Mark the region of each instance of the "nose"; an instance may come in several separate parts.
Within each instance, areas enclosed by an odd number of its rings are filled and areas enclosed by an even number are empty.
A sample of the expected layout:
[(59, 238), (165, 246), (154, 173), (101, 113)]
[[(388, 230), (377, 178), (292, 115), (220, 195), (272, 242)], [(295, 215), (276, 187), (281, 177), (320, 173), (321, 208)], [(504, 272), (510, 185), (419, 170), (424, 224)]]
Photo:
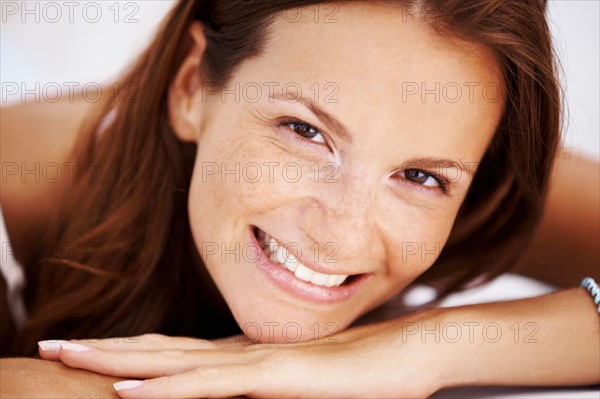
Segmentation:
[(375, 190), (365, 184), (361, 184), (361, 180), (356, 177), (350, 185), (342, 182), (334, 184), (311, 197), (302, 207), (300, 225), (305, 234), (314, 241), (331, 262), (343, 262), (346, 267), (353, 267), (359, 272), (368, 266), (363, 263), (366, 258), (374, 260), (380, 246), (377, 227), (375, 221)]

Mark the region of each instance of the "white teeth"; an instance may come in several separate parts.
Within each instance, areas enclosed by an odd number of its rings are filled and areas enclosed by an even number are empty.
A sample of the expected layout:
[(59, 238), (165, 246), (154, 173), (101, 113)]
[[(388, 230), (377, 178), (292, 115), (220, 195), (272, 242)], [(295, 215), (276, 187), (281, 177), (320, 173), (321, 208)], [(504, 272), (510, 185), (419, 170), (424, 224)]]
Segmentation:
[(312, 277), (315, 272), (312, 270), (301, 264), (298, 264), (298, 265), (294, 273), (296, 277), (300, 279), (305, 281), (310, 282)]
[[(275, 263), (284, 264), (285, 262), (285, 252), (284, 254), (285, 249), (283, 247), (279, 246), (278, 246), (277, 250), (273, 253), (275, 254), (274, 261)], [(295, 266), (297, 265), (293, 265), (293, 270), (288, 267), (290, 266), (286, 265), (291, 272), (295, 271)]]
[(298, 259), (292, 254), (289, 253), (287, 254), (286, 263), (293, 264), (298, 264), (300, 263)]
[(337, 278), (337, 276), (335, 275), (329, 275), (326, 282), (324, 285), (328, 287), (336, 286)]
[(338, 286), (342, 284), (349, 276), (347, 275), (336, 275), (337, 279), (334, 285)]
[(328, 282), (329, 276), (321, 273), (315, 272), (314, 273), (310, 281), (312, 283), (316, 285), (326, 286), (327, 282)]
[(347, 275), (330, 275), (317, 272), (309, 268), (300, 262), (294, 255), (290, 254), (287, 250), (271, 237), (265, 234), (264, 240), (265, 244), (265, 252), (273, 263), (280, 264), (294, 274), (297, 278), (319, 286), (332, 287), (341, 285), (349, 276)]
[(271, 252), (277, 249), (278, 246), (279, 248), (279, 244), (272, 238), (269, 238), (267, 235), (267, 240), (265, 240), (269, 249)]

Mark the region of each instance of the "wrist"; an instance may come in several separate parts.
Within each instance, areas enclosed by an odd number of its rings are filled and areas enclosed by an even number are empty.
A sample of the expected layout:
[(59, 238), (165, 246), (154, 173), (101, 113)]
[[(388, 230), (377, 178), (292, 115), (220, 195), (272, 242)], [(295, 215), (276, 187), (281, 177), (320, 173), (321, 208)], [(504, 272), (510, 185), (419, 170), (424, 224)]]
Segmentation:
[(530, 312), (525, 304), (513, 301), (480, 304), (436, 309), (428, 313), (421, 328), (422, 334), (419, 338), (424, 344), (435, 348), (432, 359), (441, 388), (465, 386), (518, 384), (529, 385), (525, 380), (519, 381), (522, 371), (518, 371), (520, 365), (535, 359), (541, 336), (540, 329), (544, 324), (537, 314)]
[(540, 325), (541, 321), (530, 313), (519, 310), (519, 305), (511, 301), (494, 303), (432, 309), (402, 318), (399, 330), (401, 344), (413, 346), (421, 359), (422, 370), (430, 376), (438, 389), (461, 386), (470, 386), (496, 384), (501, 385), (506, 382), (502, 378), (514, 378), (513, 368), (518, 364), (520, 356), (530, 352), (538, 346)]
[(415, 366), (429, 382), (432, 392), (448, 387), (464, 385), (473, 385), (465, 365), (469, 356), (469, 348), (463, 344), (469, 341), (467, 329), (471, 328), (458, 308), (434, 308), (405, 316), (396, 320), (397, 324), (394, 328), (397, 333), (396, 338), (398, 346), (415, 354)]
[[(461, 386), (479, 385), (478, 360), (477, 355), (480, 350), (481, 343), (487, 339), (488, 329), (492, 328), (469, 312), (463, 307), (434, 308), (425, 312), (425, 318), (420, 327), (420, 334), (419, 338), (423, 345), (429, 347), (432, 368), (435, 368), (435, 377), (439, 384), (438, 389)], [(483, 335), (484, 327), (486, 336)]]

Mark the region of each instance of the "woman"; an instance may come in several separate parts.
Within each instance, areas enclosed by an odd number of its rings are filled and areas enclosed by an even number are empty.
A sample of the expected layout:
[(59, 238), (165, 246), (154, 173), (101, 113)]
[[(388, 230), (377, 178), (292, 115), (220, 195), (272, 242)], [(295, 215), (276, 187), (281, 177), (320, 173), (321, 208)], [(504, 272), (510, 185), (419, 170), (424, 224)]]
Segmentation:
[[(123, 90), (94, 109), (73, 151), (74, 178), (48, 187), (47, 203), (33, 208), (21, 200), (22, 186), (3, 188), (2, 205), (11, 239), (27, 273), (27, 322), (4, 353), (31, 355), (38, 340), (41, 357), (109, 377), (78, 372), (98, 384), (124, 377), (147, 380), (116, 383), (120, 397), (325, 396), (422, 397), (448, 386), (481, 384), (570, 385), (598, 383), (598, 315), (589, 294), (579, 288), (529, 300), (445, 309), (433, 309), (347, 329), (356, 319), (394, 298), (412, 284), (426, 283), (436, 288), (438, 297), (503, 272), (530, 241), (534, 227), (539, 222), (559, 141), (560, 101), (543, 1), (408, 2), (230, 1), (180, 2), (166, 20), (160, 33), (123, 81)], [(27, 363), (43, 379), (49, 363)], [(246, 339), (203, 341), (243, 333)], [(565, 322), (577, 324), (575, 331), (565, 329)], [(49, 341), (79, 339), (76, 343)]]

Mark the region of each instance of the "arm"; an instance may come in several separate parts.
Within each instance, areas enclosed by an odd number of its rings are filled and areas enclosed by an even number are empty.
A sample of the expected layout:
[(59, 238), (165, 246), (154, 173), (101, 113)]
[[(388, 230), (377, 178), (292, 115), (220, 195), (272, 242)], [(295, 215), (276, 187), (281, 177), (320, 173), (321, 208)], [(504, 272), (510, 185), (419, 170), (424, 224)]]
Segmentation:
[(554, 170), (544, 215), (528, 253), (524, 255), (513, 271), (550, 283), (559, 287), (578, 285), (582, 278), (588, 276), (600, 281), (600, 270), (599, 265), (600, 249), (600, 166), (597, 161), (564, 151), (559, 156)]
[(291, 397), (425, 397), (442, 388), (466, 385), (586, 385), (600, 383), (600, 330), (597, 309), (588, 293), (582, 289), (574, 288), (535, 298), (514, 301), (429, 310), (394, 320), (352, 328), (324, 341), (293, 344), (232, 344), (159, 336), (141, 336), (128, 346), (107, 339), (94, 343), (79, 341), (87, 347), (76, 347), (77, 351), (62, 349), (57, 353), (41, 353), (46, 358), (58, 358), (67, 365), (126, 378), (145, 380), (140, 387), (118, 391), (119, 396), (125, 398), (150, 397), (222, 397), (236, 395)]
[[(61, 177), (56, 181), (54, 173), (50, 179), (44, 175), (45, 166), (50, 162), (62, 166), (69, 160), (69, 154), (77, 134), (77, 129), (87, 111), (93, 104), (83, 101), (80, 96), (72, 102), (18, 104), (0, 108), (0, 160), (2, 164), (2, 188), (0, 192), (0, 200), (13, 252), (22, 263), (28, 263), (22, 255), (27, 253), (32, 244), (38, 241), (46, 227), (48, 216), (56, 206), (54, 202), (69, 179), (63, 166)], [(87, 397), (106, 398), (115, 397), (112, 385), (114, 378), (69, 368), (59, 363), (36, 359), (18, 358), (0, 359), (0, 397), (33, 397), (80, 398)], [(0, 274), (0, 357), (13, 354), (7, 352), (7, 347), (16, 333), (6, 299), (6, 283)]]
[(93, 104), (85, 101), (80, 97), (75, 97), (72, 102), (66, 99), (55, 103), (34, 103), (18, 104), (0, 108), (0, 159), (2, 166), (2, 190), (0, 190), (0, 201), (7, 229), (15, 255), (22, 264), (28, 264), (27, 254), (31, 253), (31, 247), (41, 240), (43, 233), (46, 229), (49, 216), (56, 207), (56, 202), (70, 180), (70, 153), (77, 137), (79, 126)]
[(0, 359), (1, 376), (0, 381), (0, 397), (7, 398), (32, 398), (36, 397), (55, 398), (116, 398), (112, 385), (117, 380), (112, 377), (102, 376), (82, 370), (78, 370), (67, 367), (60, 363), (36, 359), (14, 358)]
[(600, 328), (598, 311), (589, 294), (581, 288), (562, 290), (549, 295), (522, 300), (469, 306), (448, 310), (447, 319), (465, 323), (476, 320), (482, 327), (487, 323), (497, 323), (502, 334), (496, 343), (496, 328), (490, 326), (486, 333), (480, 329), (473, 344), (461, 341), (460, 346), (452, 350), (466, 360), (462, 362), (452, 362), (452, 385), (590, 385), (600, 383)]

